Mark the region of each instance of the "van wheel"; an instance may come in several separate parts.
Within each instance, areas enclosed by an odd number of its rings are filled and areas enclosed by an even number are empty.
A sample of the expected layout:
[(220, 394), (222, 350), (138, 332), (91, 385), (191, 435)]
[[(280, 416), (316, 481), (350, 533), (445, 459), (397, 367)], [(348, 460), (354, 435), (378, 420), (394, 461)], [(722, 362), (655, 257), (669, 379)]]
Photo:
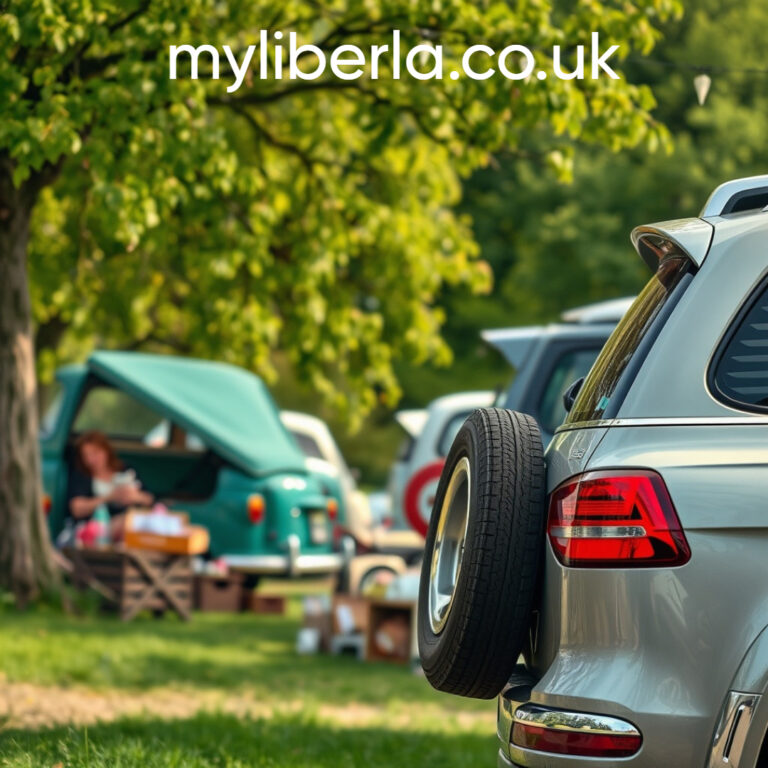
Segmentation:
[(496, 696), (506, 683), (526, 642), (537, 591), (543, 552), (545, 520), (545, 472), (541, 434), (535, 421), (527, 415), (501, 409), (478, 409), (465, 421), (452, 446), (440, 479), (428, 531), (421, 575), (418, 616), (418, 640), (422, 667), (430, 683), (439, 690), (463, 696), (486, 699)]

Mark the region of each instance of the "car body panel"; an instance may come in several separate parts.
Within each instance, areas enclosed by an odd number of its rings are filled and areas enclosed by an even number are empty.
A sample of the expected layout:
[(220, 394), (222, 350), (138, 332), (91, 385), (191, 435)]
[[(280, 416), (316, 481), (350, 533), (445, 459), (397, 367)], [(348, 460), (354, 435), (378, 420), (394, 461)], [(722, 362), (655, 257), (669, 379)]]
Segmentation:
[[(645, 734), (654, 734), (635, 757), (615, 762), (627, 766), (703, 765), (721, 703), (729, 690), (743, 690), (744, 681), (735, 679), (733, 674), (768, 621), (768, 596), (763, 589), (744, 589), (763, 571), (768, 539), (768, 425), (740, 427), (723, 443), (720, 426), (620, 427), (564, 431), (557, 436), (548, 454), (549, 490), (581, 471), (617, 467), (651, 467), (663, 475), (692, 551), (691, 561), (679, 568), (609, 569), (564, 568), (547, 545), (544, 593), (532, 669), (539, 678), (529, 700), (546, 706), (612, 715), (628, 719)], [(560, 765), (514, 748), (507, 754), (527, 767)], [(757, 686), (765, 683), (758, 665), (768, 663), (768, 653), (763, 653), (745, 678)], [(595, 444), (594, 450), (579, 461), (571, 458), (585, 440)], [(733, 492), (726, 489), (747, 485), (751, 490), (738, 498), (739, 515), (734, 514)], [(593, 765), (592, 761), (570, 762), (566, 765)]]

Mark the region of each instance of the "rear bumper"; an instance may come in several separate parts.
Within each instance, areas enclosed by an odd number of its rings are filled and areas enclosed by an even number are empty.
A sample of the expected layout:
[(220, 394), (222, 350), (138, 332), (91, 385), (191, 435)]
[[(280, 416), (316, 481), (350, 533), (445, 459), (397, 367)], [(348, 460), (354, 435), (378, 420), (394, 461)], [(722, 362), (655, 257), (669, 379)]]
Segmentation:
[(349, 556), (347, 550), (341, 553), (302, 553), (300, 541), (298, 536), (292, 535), (287, 538), (287, 554), (243, 555), (235, 554), (221, 556), (230, 569), (245, 573), (297, 576), (304, 575), (318, 575), (338, 573), (343, 567)]
[(548, 708), (530, 704), (532, 689), (530, 681), (521, 678), (522, 674), (507, 687), (499, 698), (497, 732), (502, 745), (499, 754), (498, 765), (519, 768), (530, 766), (553, 768), (560, 765), (572, 768), (585, 768), (589, 766), (601, 766), (628, 765), (640, 754), (619, 758), (576, 757), (529, 750), (511, 743), (512, 731), (515, 723), (524, 723), (556, 732), (566, 732), (585, 736), (598, 734), (619, 737), (639, 737), (640, 733), (632, 723), (620, 718), (558, 708)]
[[(528, 750), (511, 743), (512, 730), (515, 723), (527, 719), (526, 712), (545, 710), (538, 702), (548, 700), (533, 680), (517, 675), (499, 696), (498, 707), (497, 734), (501, 744), (497, 760), (497, 768), (656, 768), (660, 765), (684, 766), (747, 768), (754, 765), (760, 750), (764, 728), (755, 725), (755, 714), (762, 697), (758, 695), (731, 691), (724, 702), (714, 736), (708, 733), (710, 746), (704, 763), (697, 762), (690, 751), (690, 735), (697, 729), (691, 718), (668, 712), (651, 715), (647, 712), (640, 713), (640, 720), (644, 723), (642, 745), (636, 754), (623, 758), (602, 758), (569, 756)], [(558, 727), (575, 732), (599, 729), (605, 733), (620, 734), (635, 726), (629, 720), (605, 714), (600, 715), (590, 714), (599, 702), (583, 700), (584, 711), (550, 706), (549, 711)], [(669, 755), (669, 762), (659, 759), (664, 754)], [(530, 705), (533, 698), (538, 704)]]

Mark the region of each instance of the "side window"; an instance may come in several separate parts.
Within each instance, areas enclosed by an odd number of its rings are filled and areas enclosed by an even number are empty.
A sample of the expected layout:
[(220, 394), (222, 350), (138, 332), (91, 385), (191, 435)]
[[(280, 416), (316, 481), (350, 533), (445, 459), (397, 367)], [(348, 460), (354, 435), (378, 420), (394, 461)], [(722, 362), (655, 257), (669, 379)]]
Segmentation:
[(98, 430), (112, 437), (132, 439), (144, 443), (147, 436), (155, 430), (160, 429), (163, 418), (149, 408), (122, 391), (106, 387), (95, 387), (89, 391), (81, 405), (73, 426), (75, 433), (90, 430)]
[(403, 439), (398, 449), (397, 456), (397, 461), (402, 463), (409, 461), (415, 445), (415, 440), (409, 435)]
[(438, 441), (437, 448), (438, 456), (443, 457), (447, 456), (454, 440), (464, 422), (472, 412), (466, 411), (455, 415), (448, 421), (442, 432)]
[(317, 442), (311, 435), (297, 431), (292, 431), (292, 434), (302, 451), (305, 455), (312, 458), (325, 459), (325, 458)]
[(600, 346), (587, 349), (573, 350), (562, 355), (552, 370), (544, 388), (542, 398), (539, 405), (539, 419), (542, 429), (551, 434), (565, 419), (566, 413), (563, 403), (563, 396), (568, 387), (576, 380), (587, 375), (600, 351)]
[(720, 346), (710, 373), (710, 387), (716, 397), (726, 403), (748, 411), (768, 411), (768, 284), (764, 283), (736, 319)]

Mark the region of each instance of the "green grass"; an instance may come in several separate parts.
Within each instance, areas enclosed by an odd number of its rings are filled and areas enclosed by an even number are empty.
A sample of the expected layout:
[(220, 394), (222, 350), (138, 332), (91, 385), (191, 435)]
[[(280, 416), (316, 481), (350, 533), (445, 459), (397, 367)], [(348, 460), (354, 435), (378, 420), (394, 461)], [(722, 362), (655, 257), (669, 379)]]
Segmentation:
[(121, 768), (125, 766), (148, 768), (195, 768), (263, 766), (289, 766), (293, 768), (341, 768), (409, 766), (434, 766), (438, 768), (464, 768), (494, 764), (495, 754), (492, 736), (463, 732), (397, 731), (383, 727), (354, 729), (333, 726), (303, 717), (262, 720), (239, 719), (219, 714), (203, 714), (187, 720), (164, 721), (126, 720), (84, 729), (62, 728), (36, 732), (0, 732), (0, 766), (11, 768), (61, 765), (73, 768)]
[[(350, 657), (297, 656), (293, 649), (301, 611), (300, 601), (291, 598), (287, 617), (198, 613), (186, 624), (171, 618), (160, 620), (141, 617), (128, 625), (106, 616), (68, 617), (50, 609), (23, 613), (0, 609), (0, 691), (3, 681), (53, 687), (52, 696), (64, 689), (89, 695), (117, 696), (119, 700), (181, 692), (183, 700), (194, 703), (182, 713), (168, 713), (177, 719), (158, 719), (157, 713), (127, 717), (115, 714), (116, 719), (84, 727), (66, 726), (29, 730), (0, 726), (0, 768), (157, 766), (330, 766), (493, 766), (495, 759), (492, 703), (465, 700), (440, 694), (407, 668), (388, 664), (364, 664)], [(241, 701), (258, 707), (254, 709), (232, 707)]]
[(190, 624), (171, 619), (140, 618), (128, 624), (106, 617), (69, 618), (56, 613), (4, 614), (0, 619), (0, 670), (8, 680), (53, 685), (84, 685), (94, 688), (144, 689), (157, 686), (169, 686), (251, 691), (275, 700), (307, 699), (342, 705), (351, 701), (371, 704), (432, 703), (451, 709), (477, 708), (478, 704), (440, 695), (407, 669), (385, 663), (363, 664), (350, 657), (297, 656), (293, 650), (297, 630), (300, 624), (298, 604), (292, 602), (288, 617), (215, 614), (197, 614)]

